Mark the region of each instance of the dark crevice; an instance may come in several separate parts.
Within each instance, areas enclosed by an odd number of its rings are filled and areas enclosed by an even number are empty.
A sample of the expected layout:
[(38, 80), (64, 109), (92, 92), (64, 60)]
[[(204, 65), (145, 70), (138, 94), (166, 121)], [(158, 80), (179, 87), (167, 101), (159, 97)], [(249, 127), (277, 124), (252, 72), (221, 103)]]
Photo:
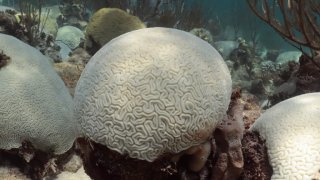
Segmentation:
[(0, 53), (0, 68), (1, 68), (7, 65), (7, 63), (8, 65), (11, 60), (11, 58), (5, 54), (4, 53), (2, 50)]

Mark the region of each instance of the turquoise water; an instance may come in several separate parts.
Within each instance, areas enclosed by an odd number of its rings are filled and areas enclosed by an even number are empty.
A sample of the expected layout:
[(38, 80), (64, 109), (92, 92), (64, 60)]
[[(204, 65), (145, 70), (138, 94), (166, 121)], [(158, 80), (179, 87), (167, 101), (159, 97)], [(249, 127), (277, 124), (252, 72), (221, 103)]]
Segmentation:
[[(274, 30), (264, 23), (259, 20), (251, 11), (248, 7), (246, 1), (224, 0), (223, 1), (217, 0), (185, 0), (185, 7), (193, 9), (199, 7), (201, 8), (202, 16), (208, 20), (212, 19), (219, 22), (221, 26), (222, 31), (226, 31), (227, 34), (223, 35), (230, 39), (236, 39), (235, 35), (236, 36), (241, 36), (248, 40), (253, 33), (257, 33), (259, 41), (262, 45), (268, 48), (275, 49), (280, 49), (285, 50), (293, 48), (285, 42), (278, 34), (274, 32)], [(106, 1), (100, 0), (96, 0), (92, 1), (88, 0), (87, 6), (88, 10), (92, 11), (96, 6), (104, 6)], [(0, 2), (2, 5), (14, 7), (18, 8), (19, 0), (2, 0)], [(50, 5), (61, 4), (64, 0), (43, 0), (43, 4)], [(38, 0), (28, 0), (29, 3), (37, 4)], [(122, 2), (127, 2), (134, 3), (136, 0), (131, 0), (127, 1)], [(137, 7), (132, 6), (125, 8), (132, 9)], [(154, 3), (155, 0), (149, 0), (150, 4)], [(166, 0), (162, 1), (166, 3)], [(233, 31), (237, 31), (236, 33)]]

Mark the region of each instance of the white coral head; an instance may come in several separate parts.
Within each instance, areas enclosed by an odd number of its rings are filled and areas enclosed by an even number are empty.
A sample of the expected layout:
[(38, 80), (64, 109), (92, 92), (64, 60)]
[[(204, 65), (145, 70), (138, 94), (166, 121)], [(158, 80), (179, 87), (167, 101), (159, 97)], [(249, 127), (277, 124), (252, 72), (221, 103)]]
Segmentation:
[(53, 68), (48, 58), (43, 55), (36, 49), (9, 35), (0, 34), (0, 49), (6, 55), (10, 57), (10, 62), (5, 66), (0, 69), (0, 149), (4, 149), (8, 150), (14, 148), (20, 148), (22, 141), (29, 141), (37, 149), (58, 154), (64, 153), (71, 148), (76, 137), (76, 132), (75, 121), (73, 115), (73, 101), (64, 83), (56, 73)]
[(85, 68), (77, 85), (75, 95), (75, 107), (77, 118), (84, 134), (97, 142), (105, 145), (111, 149), (138, 159), (152, 161), (164, 153), (177, 153), (206, 141), (212, 133), (216, 126), (226, 113), (231, 95), (231, 77), (226, 65), (217, 51), (206, 42), (189, 33), (175, 29), (163, 28), (148, 28), (130, 32), (120, 36), (107, 44), (94, 55)]
[(270, 163), (273, 169), (272, 179), (313, 179), (320, 168), (320, 93), (310, 93), (291, 98), (277, 104), (268, 110), (255, 122), (251, 128), (252, 131), (258, 132), (263, 139), (266, 140), (266, 144)]

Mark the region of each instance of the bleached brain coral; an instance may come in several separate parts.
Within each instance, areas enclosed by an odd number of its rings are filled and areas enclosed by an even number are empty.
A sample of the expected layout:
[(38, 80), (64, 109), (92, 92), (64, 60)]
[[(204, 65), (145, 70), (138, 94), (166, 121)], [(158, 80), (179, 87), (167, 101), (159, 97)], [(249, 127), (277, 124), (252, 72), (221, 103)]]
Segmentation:
[(75, 122), (73, 116), (73, 104), (72, 99), (67, 90), (63, 82), (55, 72), (47, 57), (43, 56), (39, 51), (34, 48), (11, 36), (0, 34), (0, 49), (6, 56), (10, 58), (5, 65), (0, 68), (0, 149), (9, 149), (21, 147), (21, 142), (28, 141), (32, 143), (35, 148), (45, 151), (49, 151), (58, 154), (65, 152), (72, 146), (76, 136)]
[(78, 47), (81, 42), (81, 39), (85, 39), (83, 38), (85, 37), (82, 31), (76, 27), (72, 26), (64, 26), (60, 28), (59, 27), (57, 34), (56, 41), (62, 42), (63, 43), (69, 47), (70, 49), (74, 49)]
[(228, 107), (231, 94), (231, 77), (226, 65), (217, 51), (206, 42), (189, 33), (179, 30), (164, 28), (149, 28), (130, 32), (118, 37), (107, 44), (92, 57), (82, 74), (76, 88), (75, 99), (76, 116), (80, 123), (83, 133), (95, 141), (123, 154), (127, 154), (131, 157), (149, 161), (153, 161), (160, 155), (164, 153), (177, 153), (195, 145), (198, 145), (206, 141), (225, 114)]
[(312, 179), (320, 169), (320, 99), (320, 93), (309, 93), (286, 100), (276, 105), (269, 109), (253, 124), (252, 131), (257, 131), (262, 138), (266, 140), (267, 149), (270, 163), (273, 169), (272, 179)]

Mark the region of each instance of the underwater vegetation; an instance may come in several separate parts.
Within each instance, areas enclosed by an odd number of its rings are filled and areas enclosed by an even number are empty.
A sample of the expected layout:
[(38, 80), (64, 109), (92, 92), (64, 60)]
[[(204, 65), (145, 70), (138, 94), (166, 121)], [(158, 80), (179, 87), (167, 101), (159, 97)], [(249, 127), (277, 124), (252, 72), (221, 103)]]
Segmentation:
[(316, 0), (249, 0), (245, 1), (193, 0), (18, 0), (0, 0), (0, 179), (45, 180), (57, 179), (62, 180), (148, 179), (217, 180), (320, 179), (319, 97), (320, 81), (320, 2)]
[[(266, 1), (251, 0), (247, 0), (250, 7), (257, 16), (275, 29), (277, 33), (278, 33), (289, 41), (294, 46), (304, 53), (304, 55), (312, 59), (312, 58), (308, 56), (314, 56), (316, 51), (320, 49), (319, 40), (320, 36), (319, 31), (320, 29), (319, 24), (317, 21), (317, 17), (320, 12), (320, 7), (319, 2), (312, 0), (307, 1), (297, 0), (290, 0), (286, 1), (282, 0), (269, 3)], [(302, 46), (307, 47), (311, 51), (311, 55), (304, 51)], [(313, 63), (318, 66), (316, 62)], [(279, 18), (279, 14), (281, 14)]]

